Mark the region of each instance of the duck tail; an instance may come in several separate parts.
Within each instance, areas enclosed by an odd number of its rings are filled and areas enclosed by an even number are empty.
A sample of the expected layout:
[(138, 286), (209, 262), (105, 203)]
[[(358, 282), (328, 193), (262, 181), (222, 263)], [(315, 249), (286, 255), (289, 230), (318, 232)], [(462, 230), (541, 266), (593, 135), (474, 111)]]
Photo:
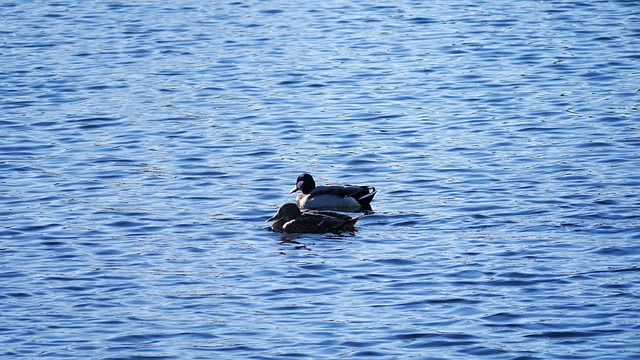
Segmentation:
[(339, 227), (341, 230), (350, 231), (356, 231), (355, 227), (356, 223), (364, 214), (360, 214), (362, 215), (354, 216), (347, 220), (344, 220), (343, 224)]
[(374, 188), (376, 187), (370, 187), (371, 191), (367, 194), (357, 199), (358, 203), (359, 203), (363, 206), (369, 206), (374, 197), (378, 192), (379, 191)]

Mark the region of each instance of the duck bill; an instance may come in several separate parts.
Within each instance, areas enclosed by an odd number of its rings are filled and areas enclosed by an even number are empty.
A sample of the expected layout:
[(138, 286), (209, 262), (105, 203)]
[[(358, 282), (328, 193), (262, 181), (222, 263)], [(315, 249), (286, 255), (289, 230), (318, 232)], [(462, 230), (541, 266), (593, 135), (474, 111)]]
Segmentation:
[(270, 222), (278, 219), (278, 214), (275, 214), (275, 215), (265, 221), (266, 222)]
[(290, 192), (289, 190), (289, 194), (295, 193), (295, 192), (299, 190), (298, 186), (294, 187)]

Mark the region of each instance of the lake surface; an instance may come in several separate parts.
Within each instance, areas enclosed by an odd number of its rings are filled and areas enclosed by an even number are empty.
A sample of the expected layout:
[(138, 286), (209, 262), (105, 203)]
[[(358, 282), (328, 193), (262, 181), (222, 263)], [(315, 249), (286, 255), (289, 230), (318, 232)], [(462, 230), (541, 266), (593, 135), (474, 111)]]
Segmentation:
[[(410, 1), (237, 1), (59, 1), (5, 1), (0, 10), (0, 313), (0, 358), (154, 359), (324, 359), (347, 358), (415, 359), (638, 359), (640, 353), (640, 91), (640, 4), (636, 1)], [(357, 232), (340, 235), (283, 235), (267, 231), (267, 220), (280, 205), (296, 198), (288, 193), (300, 172), (311, 172), (319, 183), (336, 182), (373, 185), (380, 191), (373, 203), (374, 213), (361, 218)]]

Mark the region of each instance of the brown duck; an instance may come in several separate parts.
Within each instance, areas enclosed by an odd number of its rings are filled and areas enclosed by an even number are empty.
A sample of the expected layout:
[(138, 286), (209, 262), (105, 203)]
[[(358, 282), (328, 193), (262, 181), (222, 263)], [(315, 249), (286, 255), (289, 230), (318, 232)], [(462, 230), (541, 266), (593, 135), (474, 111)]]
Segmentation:
[(355, 231), (354, 225), (361, 216), (353, 217), (349, 215), (334, 212), (324, 211), (301, 211), (296, 203), (286, 203), (279, 208), (275, 215), (265, 221), (269, 222), (277, 220), (270, 228), (274, 231), (285, 233), (339, 233), (345, 231)]

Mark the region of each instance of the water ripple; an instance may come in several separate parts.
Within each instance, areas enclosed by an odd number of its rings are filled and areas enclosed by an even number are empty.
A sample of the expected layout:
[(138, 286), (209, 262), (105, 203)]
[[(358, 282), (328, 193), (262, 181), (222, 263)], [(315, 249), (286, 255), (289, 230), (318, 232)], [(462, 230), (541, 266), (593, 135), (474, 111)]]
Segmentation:
[[(570, 358), (637, 358), (639, 261), (638, 165), (637, 86), (629, 80), (637, 77), (639, 12), (634, 2), (525, 2), (516, 7), (497, 2), (301, 3), (255, 2), (207, 3), (196, 0), (187, 4), (78, 2), (10, 3), (4, 7), (0, 46), (3, 55), (0, 160), (0, 252), (2, 356), (64, 358), (311, 358), (366, 357), (466, 358), (473, 357), (561, 359)], [(285, 235), (268, 232), (265, 221), (280, 204), (295, 199), (288, 191), (300, 171), (312, 172), (318, 181), (370, 184), (379, 189), (371, 212), (359, 220), (356, 233), (339, 235)]]

